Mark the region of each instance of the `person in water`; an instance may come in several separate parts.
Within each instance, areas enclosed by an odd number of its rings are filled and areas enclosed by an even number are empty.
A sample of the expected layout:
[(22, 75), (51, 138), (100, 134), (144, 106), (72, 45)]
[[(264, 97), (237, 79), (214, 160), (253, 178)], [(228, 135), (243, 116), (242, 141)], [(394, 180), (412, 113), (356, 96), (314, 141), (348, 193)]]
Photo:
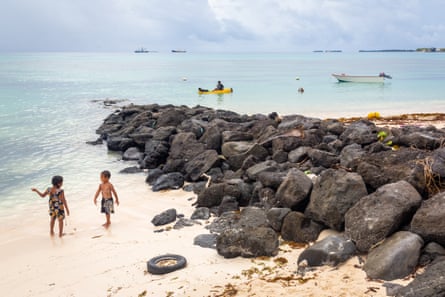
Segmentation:
[(222, 81), (218, 81), (217, 84), (216, 89), (215, 87), (214, 91), (219, 90), (224, 90), (224, 85), (220, 82)]
[(101, 172), (100, 178), (102, 183), (100, 184), (98, 189), (94, 197), (94, 204), (97, 205), (97, 199), (100, 193), (102, 193), (101, 208), (101, 213), (105, 213), (106, 219), (106, 223), (102, 225), (107, 229), (111, 224), (110, 217), (111, 213), (114, 213), (114, 209), (113, 196), (114, 196), (117, 205), (119, 205), (119, 201), (118, 196), (113, 185), (109, 181), (111, 174), (108, 170), (104, 170), (106, 171)]
[(65, 217), (65, 209), (67, 214), (69, 217), (70, 213), (68, 206), (62, 187), (63, 183), (63, 176), (54, 176), (52, 179), (52, 187), (48, 187), (44, 192), (41, 192), (35, 188), (30, 189), (37, 194), (43, 198), (49, 195), (49, 204), (50, 226), (50, 235), (54, 237), (54, 227), (56, 219), (58, 220), (59, 228), (59, 237), (63, 237), (63, 221)]

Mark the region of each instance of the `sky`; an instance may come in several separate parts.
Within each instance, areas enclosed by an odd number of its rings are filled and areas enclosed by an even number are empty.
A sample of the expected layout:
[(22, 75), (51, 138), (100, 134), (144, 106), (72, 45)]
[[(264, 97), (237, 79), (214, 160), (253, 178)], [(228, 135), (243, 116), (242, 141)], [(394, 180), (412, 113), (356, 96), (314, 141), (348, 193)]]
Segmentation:
[(130, 51), (142, 46), (150, 50), (165, 51), (173, 49), (183, 49), (200, 52), (285, 52), (339, 49), (350, 51), (361, 49), (410, 49), (420, 47), (445, 47), (445, 0), (440, 0), (1, 0), (0, 17), (0, 51), (8, 52), (21, 51)]

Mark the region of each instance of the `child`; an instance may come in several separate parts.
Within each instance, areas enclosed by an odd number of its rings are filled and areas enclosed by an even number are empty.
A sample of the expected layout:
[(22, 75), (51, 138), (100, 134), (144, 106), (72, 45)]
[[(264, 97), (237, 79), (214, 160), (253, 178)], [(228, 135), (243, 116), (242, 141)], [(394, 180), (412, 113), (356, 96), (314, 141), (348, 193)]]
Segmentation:
[(102, 183), (99, 186), (94, 198), (94, 204), (97, 205), (97, 199), (100, 193), (102, 193), (101, 209), (101, 213), (105, 213), (106, 219), (106, 223), (102, 225), (107, 228), (111, 225), (110, 217), (110, 213), (114, 213), (113, 194), (117, 205), (119, 205), (119, 201), (118, 196), (113, 185), (109, 181), (111, 174), (107, 169), (101, 173), (100, 178)]
[(54, 227), (56, 219), (58, 220), (59, 224), (59, 237), (63, 237), (63, 221), (65, 217), (65, 209), (68, 216), (71, 215), (65, 198), (63, 189), (61, 189), (63, 182), (63, 176), (54, 176), (52, 179), (52, 187), (47, 188), (43, 193), (34, 188), (31, 189), (43, 198), (49, 195), (49, 214), (51, 218), (50, 223), (50, 235), (54, 237)]

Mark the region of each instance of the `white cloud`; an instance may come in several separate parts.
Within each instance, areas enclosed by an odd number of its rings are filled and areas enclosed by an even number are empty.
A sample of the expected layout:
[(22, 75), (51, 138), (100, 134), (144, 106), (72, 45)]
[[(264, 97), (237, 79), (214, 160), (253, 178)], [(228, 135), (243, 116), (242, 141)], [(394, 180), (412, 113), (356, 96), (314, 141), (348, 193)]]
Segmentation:
[(371, 1), (351, 0), (168, 0), (20, 0), (4, 0), (0, 12), (0, 50), (129, 50), (141, 45), (154, 49), (168, 49), (179, 47), (193, 50), (244, 51), (260, 50), (290, 51), (337, 48), (347, 49), (374, 48), (410, 48), (419, 46), (445, 46), (444, 21), (442, 15), (445, 4), (442, 0), (377, 0)]

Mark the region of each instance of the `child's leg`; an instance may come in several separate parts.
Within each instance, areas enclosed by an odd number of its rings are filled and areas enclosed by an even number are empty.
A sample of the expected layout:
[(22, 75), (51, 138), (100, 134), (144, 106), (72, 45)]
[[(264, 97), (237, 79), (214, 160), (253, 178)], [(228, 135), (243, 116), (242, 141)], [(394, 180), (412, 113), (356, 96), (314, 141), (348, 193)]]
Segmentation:
[(111, 223), (110, 218), (110, 214), (106, 214), (106, 224), (108, 227)]
[(63, 218), (60, 218), (58, 219), (59, 223), (59, 237), (62, 237), (63, 235)]
[(54, 235), (54, 231), (55, 219), (56, 221), (55, 217), (51, 217), (50, 222), (50, 235), (52, 236)]

